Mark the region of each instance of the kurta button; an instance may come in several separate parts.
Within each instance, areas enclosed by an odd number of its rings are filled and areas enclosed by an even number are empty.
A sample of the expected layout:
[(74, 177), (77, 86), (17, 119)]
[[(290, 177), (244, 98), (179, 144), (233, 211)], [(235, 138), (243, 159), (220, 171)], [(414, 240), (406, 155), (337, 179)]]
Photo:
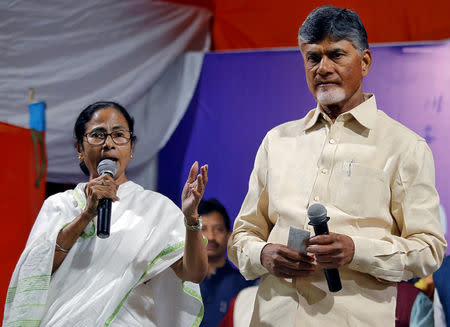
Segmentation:
[(328, 170), (324, 168), (324, 170), (323, 168), (321, 172), (324, 174), (327, 174), (328, 172)]
[(314, 199), (314, 201), (319, 201), (319, 197), (317, 196), (315, 196)]
[(335, 142), (335, 140), (334, 139), (330, 139), (329, 142), (330, 144), (334, 144)]

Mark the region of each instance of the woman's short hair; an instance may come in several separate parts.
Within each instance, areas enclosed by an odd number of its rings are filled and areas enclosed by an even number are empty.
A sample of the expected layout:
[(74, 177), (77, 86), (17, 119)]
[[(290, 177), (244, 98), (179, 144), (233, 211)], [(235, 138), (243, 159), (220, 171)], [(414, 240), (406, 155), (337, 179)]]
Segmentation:
[(131, 133), (131, 141), (132, 143), (136, 141), (136, 137), (134, 134), (134, 119), (123, 106), (115, 102), (109, 101), (100, 101), (92, 104), (86, 107), (79, 115), (74, 126), (74, 137), (77, 143), (82, 146), (84, 134), (86, 133), (86, 124), (90, 121), (92, 117), (97, 111), (110, 107), (115, 109), (119, 111), (123, 115), (127, 122)]
[(328, 37), (334, 41), (339, 41), (344, 39), (352, 42), (354, 46), (360, 53), (364, 50), (369, 48), (368, 40), (366, 31), (358, 14), (352, 10), (334, 7), (334, 6), (327, 5), (314, 9), (308, 16), (300, 27), (298, 36), (299, 44), (308, 43), (315, 43), (323, 41)]

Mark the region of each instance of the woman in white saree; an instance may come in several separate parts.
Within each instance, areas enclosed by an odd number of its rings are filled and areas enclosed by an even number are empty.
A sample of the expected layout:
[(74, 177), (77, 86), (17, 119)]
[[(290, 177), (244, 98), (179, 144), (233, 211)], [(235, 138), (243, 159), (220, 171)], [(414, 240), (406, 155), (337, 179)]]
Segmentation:
[[(125, 171), (131, 158), (135, 140), (133, 133), (133, 120), (124, 108), (113, 102), (98, 102), (84, 109), (75, 123), (76, 146), (82, 168), (89, 173), (89, 182), (78, 184), (75, 189), (51, 196), (44, 202), (12, 277), (5, 306), (3, 327), (66, 326), (88, 327), (109, 326), (139, 327), (144, 326), (198, 326), (203, 315), (203, 310), (198, 283), (203, 280), (207, 269), (207, 256), (201, 232), (201, 220), (198, 216), (197, 207), (203, 195), (207, 179), (207, 165), (199, 169), (197, 161), (192, 167), (182, 193), (182, 210), (161, 194), (147, 190), (127, 179)], [(112, 198), (111, 230), (110, 237), (105, 239), (96, 237), (96, 218), (98, 201), (102, 198)], [(99, 177), (97, 170), (98, 162), (108, 158), (116, 163), (117, 171), (113, 178), (106, 174)]]

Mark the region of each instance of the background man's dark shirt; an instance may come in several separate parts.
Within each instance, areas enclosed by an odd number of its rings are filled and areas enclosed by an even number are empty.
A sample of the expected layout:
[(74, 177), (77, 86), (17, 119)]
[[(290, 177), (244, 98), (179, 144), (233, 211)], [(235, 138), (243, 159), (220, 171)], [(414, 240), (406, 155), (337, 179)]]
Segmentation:
[(210, 277), (206, 277), (200, 285), (201, 293), (205, 310), (204, 316), (200, 327), (217, 327), (220, 323), (227, 311), (231, 301), (239, 292), (243, 288), (254, 285), (257, 281), (246, 281), (239, 271), (232, 266), (227, 259), (225, 266), (216, 269), (216, 270)]

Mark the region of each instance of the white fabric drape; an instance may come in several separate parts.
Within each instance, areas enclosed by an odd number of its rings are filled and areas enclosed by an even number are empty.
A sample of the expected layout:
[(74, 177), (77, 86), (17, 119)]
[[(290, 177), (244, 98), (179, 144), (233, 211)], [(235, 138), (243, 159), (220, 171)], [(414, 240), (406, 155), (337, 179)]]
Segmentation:
[(91, 221), (68, 253), (56, 272), (51, 274), (56, 239), (60, 230), (83, 211), (86, 204), (85, 183), (78, 184), (77, 188), (52, 196), (46, 200), (33, 227), (25, 248), (13, 273), (7, 295), (3, 326), (54, 327), (145, 326), (198, 326), (203, 313), (199, 284), (180, 281), (169, 267), (183, 255), (185, 234), (182, 212), (174, 203), (158, 193), (146, 190), (131, 181), (119, 185), (117, 193), (121, 200), (112, 203), (111, 234), (106, 240), (96, 237), (96, 220)]
[[(145, 187), (152, 188), (154, 181), (154, 165), (157, 152), (166, 142), (182, 117), (194, 91), (201, 68), (203, 56), (201, 52), (181, 55), (188, 51), (203, 51), (210, 48), (209, 29), (211, 13), (203, 8), (146, 0), (96, 0), (76, 2), (48, 0), (39, 1), (25, 0), (10, 0), (0, 2), (0, 120), (28, 128), (27, 92), (30, 87), (35, 88), (37, 99), (47, 102), (47, 117), (46, 140), (48, 159), (48, 182), (76, 183), (85, 179), (78, 167), (76, 152), (73, 146), (73, 126), (77, 116), (85, 106), (99, 100), (114, 100), (125, 106), (135, 118), (138, 141), (129, 170), (130, 177)], [(13, 155), (7, 160), (14, 160)]]

